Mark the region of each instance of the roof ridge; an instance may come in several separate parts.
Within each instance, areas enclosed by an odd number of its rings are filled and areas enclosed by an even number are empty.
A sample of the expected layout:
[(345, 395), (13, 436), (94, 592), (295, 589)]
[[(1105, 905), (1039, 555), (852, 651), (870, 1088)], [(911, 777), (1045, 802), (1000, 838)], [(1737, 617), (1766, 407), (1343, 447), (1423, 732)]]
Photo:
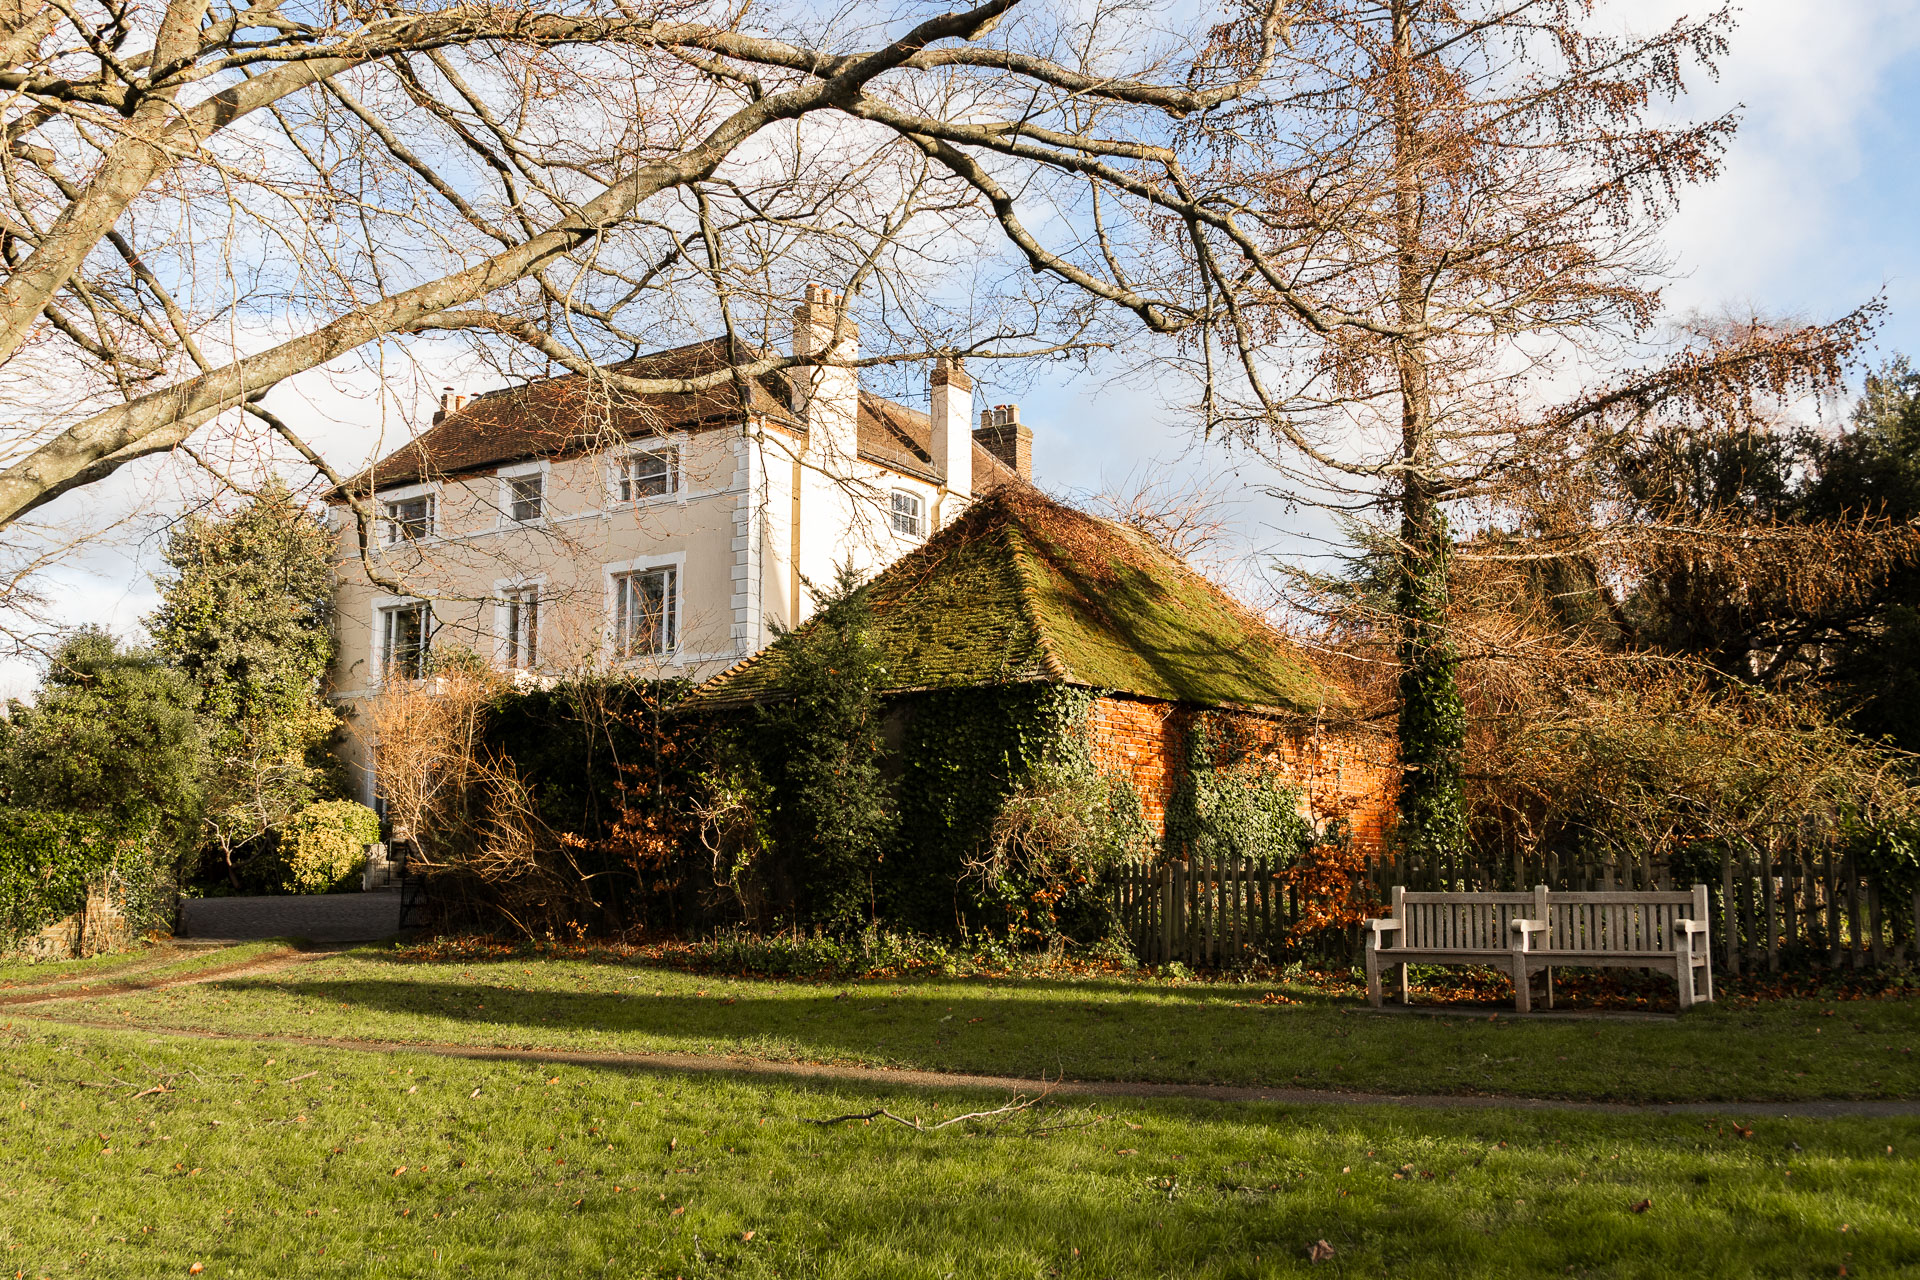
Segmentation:
[(1009, 502), (1006, 507), (1008, 519), (1006, 532), (1017, 541), (1010, 546), (1011, 557), (1019, 583), (1018, 593), (1022, 614), (1041, 654), (1041, 667), (1050, 678), (1065, 682), (1075, 682), (1071, 671), (1059, 655), (1041, 620), (1037, 584), (1028, 557), (1038, 553), (1020, 525)]

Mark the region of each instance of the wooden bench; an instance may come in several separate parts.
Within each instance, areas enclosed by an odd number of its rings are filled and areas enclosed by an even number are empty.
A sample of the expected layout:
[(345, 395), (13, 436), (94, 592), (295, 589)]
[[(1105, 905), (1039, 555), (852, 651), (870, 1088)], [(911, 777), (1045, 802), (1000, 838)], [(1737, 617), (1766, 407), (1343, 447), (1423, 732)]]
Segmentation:
[(1681, 1010), (1713, 998), (1709, 952), (1707, 889), (1698, 884), (1689, 891), (1617, 892), (1557, 892), (1540, 885), (1528, 893), (1461, 893), (1411, 892), (1393, 887), (1390, 918), (1368, 920), (1365, 962), (1370, 1004), (1382, 1006), (1381, 968), (1394, 967), (1400, 1003), (1408, 1003), (1408, 964), (1476, 964), (1507, 968), (1513, 976), (1516, 1010), (1530, 1010), (1532, 974), (1544, 971), (1546, 1005), (1551, 1009), (1553, 967), (1627, 967), (1669, 970), (1676, 976)]

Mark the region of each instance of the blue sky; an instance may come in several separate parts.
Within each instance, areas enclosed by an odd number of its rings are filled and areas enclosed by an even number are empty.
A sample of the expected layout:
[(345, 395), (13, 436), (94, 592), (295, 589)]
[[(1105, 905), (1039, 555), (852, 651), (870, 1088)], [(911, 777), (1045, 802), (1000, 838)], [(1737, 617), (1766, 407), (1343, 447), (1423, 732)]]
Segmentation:
[[(1717, 182), (1690, 193), (1665, 236), (1677, 274), (1666, 295), (1671, 315), (1728, 308), (1816, 320), (1835, 318), (1883, 292), (1890, 306), (1876, 355), (1907, 351), (1920, 361), (1920, 3), (1915, 0), (1748, 0), (1719, 81), (1697, 81), (1683, 110), (1695, 119), (1740, 105), (1743, 123)], [(1098, 490), (1106, 480), (1167, 470), (1216, 473), (1232, 461), (1216, 451), (1194, 451), (1179, 422), (1145, 393), (1081, 382), (1039, 386), (1024, 394), (1024, 417), (1036, 427), (1036, 470), (1045, 481), (1065, 489)], [(1241, 466), (1231, 478), (1251, 490), (1238, 494), (1242, 553), (1295, 556), (1311, 552), (1328, 523), (1323, 515), (1260, 497), (1258, 467)], [(1661, 0), (1629, 0), (1617, 9), (1645, 29), (1699, 8)]]
[[(1890, 307), (1879, 350), (1920, 353), (1920, 0), (1748, 0), (1720, 81), (1697, 84), (1688, 113), (1695, 117), (1744, 103), (1744, 123), (1718, 182), (1692, 194), (1666, 237), (1679, 274), (1667, 296), (1673, 314), (1730, 307), (1819, 319), (1834, 317), (1884, 291)], [(989, 401), (1018, 398), (1035, 433), (1036, 476), (1054, 490), (1089, 491), (1150, 474), (1223, 475), (1243, 555), (1299, 555), (1314, 545), (1299, 535), (1325, 529), (1324, 518), (1264, 497), (1260, 470), (1194, 446), (1183, 424), (1148, 391), (1089, 376), (1061, 383), (1043, 375), (1012, 397), (983, 386)], [(154, 601), (146, 576), (155, 564), (154, 539), (135, 536), (59, 571), (49, 583), (56, 608), (67, 623), (100, 622), (131, 636)], [(380, 441), (380, 429), (354, 419), (353, 402), (321, 391), (310, 399), (333, 410), (304, 424), (343, 467), (355, 465)], [(1694, 8), (1661, 0), (1625, 0), (1619, 7), (1637, 23), (1653, 25)], [(0, 663), (0, 697), (23, 694), (35, 681), (29, 665)], [(389, 423), (384, 446), (397, 443)]]

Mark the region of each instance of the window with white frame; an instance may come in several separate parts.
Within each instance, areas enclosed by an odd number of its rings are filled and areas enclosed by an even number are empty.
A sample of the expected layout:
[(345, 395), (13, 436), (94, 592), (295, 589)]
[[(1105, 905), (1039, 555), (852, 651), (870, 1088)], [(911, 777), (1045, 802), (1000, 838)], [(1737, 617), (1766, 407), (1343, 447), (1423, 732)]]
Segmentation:
[(384, 509), (386, 524), (386, 540), (389, 544), (426, 539), (433, 535), (434, 501), (430, 493), (385, 502)]
[(518, 523), (538, 522), (544, 515), (544, 477), (540, 472), (504, 477), (503, 505), (509, 520)]
[(531, 670), (537, 667), (539, 656), (540, 589), (537, 585), (510, 589), (504, 592), (500, 615), (503, 666), (510, 670)]
[(923, 536), (925, 532), (925, 508), (923, 499), (917, 494), (902, 490), (893, 490), (891, 497), (891, 526), (896, 533), (912, 536)]
[(417, 680), (425, 676), (431, 640), (432, 622), (431, 606), (426, 602), (415, 602), (380, 609), (381, 667), (384, 676)]
[(618, 460), (614, 480), (615, 496), (619, 503), (631, 503), (678, 493), (680, 487), (679, 452), (675, 445), (628, 453)]
[(676, 567), (665, 566), (617, 574), (614, 578), (614, 644), (616, 657), (621, 659), (670, 655), (677, 646), (678, 576)]

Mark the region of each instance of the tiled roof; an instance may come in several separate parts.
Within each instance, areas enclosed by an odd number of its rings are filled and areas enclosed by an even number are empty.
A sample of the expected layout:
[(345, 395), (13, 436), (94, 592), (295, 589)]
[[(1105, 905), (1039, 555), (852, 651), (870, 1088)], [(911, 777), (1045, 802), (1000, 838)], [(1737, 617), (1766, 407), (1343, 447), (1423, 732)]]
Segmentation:
[[(739, 393), (731, 381), (695, 394), (630, 396), (574, 374), (535, 381), (479, 395), (342, 486), (350, 491), (390, 488), (533, 459), (567, 455), (626, 439), (736, 424), (742, 420)], [(930, 450), (931, 424), (926, 414), (862, 390), (857, 421), (859, 454), (870, 462), (936, 481)], [(655, 353), (610, 367), (615, 372), (641, 377), (692, 376), (724, 367), (724, 338)], [(798, 430), (786, 374), (774, 372), (750, 383), (750, 413)], [(1012, 473), (978, 446), (974, 452), (975, 487), (986, 487)], [(761, 353), (741, 347), (740, 360), (758, 359)]]
[[(1293, 642), (1140, 532), (1063, 506), (1024, 484), (1005, 484), (980, 497), (960, 519), (878, 575), (870, 585), (875, 636), (886, 652), (888, 692), (1045, 680), (1203, 705), (1245, 705), (1311, 714), (1344, 706), (1346, 699)], [(719, 707), (777, 696), (784, 640), (712, 679), (693, 695), (690, 706)]]

